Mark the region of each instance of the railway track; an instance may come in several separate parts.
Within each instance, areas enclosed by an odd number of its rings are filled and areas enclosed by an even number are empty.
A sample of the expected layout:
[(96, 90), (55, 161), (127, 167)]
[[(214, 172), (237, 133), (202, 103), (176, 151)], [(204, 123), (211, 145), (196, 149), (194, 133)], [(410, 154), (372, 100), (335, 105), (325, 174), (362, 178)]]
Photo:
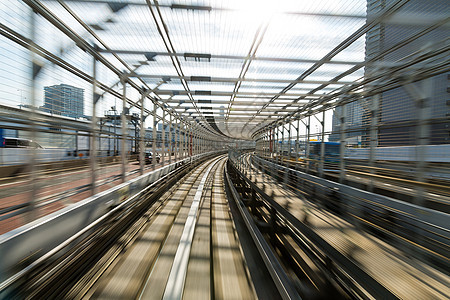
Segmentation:
[(115, 259), (136, 237), (142, 227), (158, 206), (158, 199), (167, 191), (175, 187), (177, 182), (195, 165), (185, 164), (149, 185), (139, 193), (121, 202), (109, 212), (90, 224), (86, 224), (85, 228), (36, 261), (27, 266), (7, 281), (2, 283), (0, 287), (0, 298), (14, 298), (59, 299), (70, 294), (80, 294), (85, 287), (90, 285)]
[[(336, 299), (383, 297), (392, 298), (416, 295), (427, 297), (444, 295), (445, 287), (437, 271), (431, 276), (427, 267), (417, 261), (414, 267), (403, 261), (398, 250), (367, 234), (363, 234), (346, 220), (292, 192), (275, 178), (261, 173), (259, 166), (253, 166), (249, 156), (242, 158), (241, 165), (252, 166), (249, 170), (238, 171), (223, 155), (205, 160), (197, 165), (187, 164), (145, 188), (139, 195), (120, 204), (109, 213), (61, 246), (70, 249), (64, 253), (58, 253), (58, 248), (22, 271), (21, 278), (13, 278), (6, 293), (0, 294), (0, 298), (61, 299), (240, 299), (292, 299), (326, 297), (332, 295)], [(402, 270), (427, 279), (428, 283), (421, 283), (415, 279), (401, 278), (400, 289), (388, 281), (377, 266), (373, 264), (374, 260), (383, 266), (386, 274)]]
[(49, 258), (38, 265), (27, 275), (33, 280), (16, 283), (14, 292), (8, 296), (42, 299), (57, 299), (61, 298), (80, 299), (109, 299), (113, 298), (128, 299), (172, 299), (176, 298), (195, 299), (257, 299), (264, 295), (277, 295), (274, 286), (269, 284), (256, 292), (229, 208), (225, 191), (223, 173), (226, 156), (207, 160), (181, 177), (181, 171), (162, 179), (159, 186), (150, 187), (136, 204), (118, 211), (106, 224), (77, 243), (77, 247), (60, 257)]
[(101, 299), (110, 299), (114, 297), (125, 299), (178, 299), (182, 297), (186, 299), (252, 299), (257, 298), (233, 228), (223, 187), (223, 166), (226, 158), (222, 157), (208, 161), (195, 170), (180, 183), (176, 190), (163, 197), (167, 197), (133, 244), (122, 256), (86, 294), (84, 298)]
[[(348, 203), (340, 202), (340, 206), (323, 206), (334, 199), (320, 199), (312, 192), (326, 186), (306, 189), (311, 183), (306, 180), (293, 178), (293, 174), (281, 173), (272, 166), (263, 167), (253, 163), (248, 154), (235, 159), (236, 183), (245, 205), (257, 221), (258, 226), (264, 228), (270, 225), (268, 240), (277, 248), (281, 245), (280, 252), (289, 251), (285, 257), (292, 261), (291, 266), (298, 264), (300, 270), (317, 268), (322, 270), (324, 276), (330, 276), (353, 297), (398, 298), (406, 299), (419, 298), (445, 298), (449, 291), (449, 277), (445, 270), (433, 264), (414, 258), (420, 250), (441, 258), (442, 262), (448, 264), (448, 259), (441, 255), (404, 238), (401, 234), (406, 234), (407, 227), (404, 232), (388, 232), (395, 229), (388, 219), (384, 219), (385, 229), (366, 216), (359, 215)], [(303, 274), (300, 272), (295, 274), (300, 281)], [(435, 245), (442, 247), (446, 246), (434, 240)], [(392, 237), (403, 243), (393, 243)], [(365, 199), (359, 199), (358, 204), (362, 203)], [(430, 239), (428, 246), (434, 243)], [(361, 230), (365, 228), (378, 230)], [(347, 213), (352, 218), (347, 218)]]

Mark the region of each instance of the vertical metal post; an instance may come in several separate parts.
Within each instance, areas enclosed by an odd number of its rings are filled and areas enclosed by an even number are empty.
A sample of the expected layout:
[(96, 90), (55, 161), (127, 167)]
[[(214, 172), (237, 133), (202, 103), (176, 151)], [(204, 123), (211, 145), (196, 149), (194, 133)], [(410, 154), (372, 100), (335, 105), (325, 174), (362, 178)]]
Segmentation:
[[(283, 152), (283, 157), (285, 164), (286, 167), (288, 167), (288, 161), (290, 157), (290, 126), (290, 122), (289, 120), (288, 133), (288, 139), (286, 145), (288, 147), (289, 147), (287, 151), (286, 149), (286, 152), (289, 156), (289, 157), (284, 157), (284, 149)], [(287, 188), (288, 178), (288, 172), (286, 168), (283, 175), (283, 182), (284, 188)], [(283, 124), (283, 134), (286, 129), (285, 124)], [(284, 136), (283, 137), (283, 143), (285, 143), (286, 142)]]
[(140, 131), (139, 150), (139, 154), (138, 152), (139, 158), (140, 169), (140, 173), (142, 176), (144, 172), (145, 158), (145, 136), (144, 115), (144, 108), (145, 92), (141, 95), (140, 102), (140, 107), (141, 105), (140, 114)]
[(291, 157), (291, 138), (292, 120), (289, 121), (288, 132), (288, 158), (290, 161)]
[(91, 125), (90, 148), (89, 152), (90, 154), (90, 158), (91, 192), (93, 196), (97, 192), (96, 181), (97, 170), (96, 161), (97, 148), (96, 141), (97, 122), (96, 109), (97, 98), (96, 89), (96, 61), (97, 61), (95, 56), (93, 56), (93, 72), (92, 95), (92, 116)]
[(258, 154), (259, 156), (263, 156), (264, 150), (264, 145), (265, 139), (264, 132), (261, 132), (260, 137), (260, 149)]
[(202, 139), (199, 133), (197, 136), (197, 153), (195, 154), (200, 154), (202, 143)]
[(184, 126), (181, 119), (180, 119), (178, 123), (178, 152), (179, 160), (182, 160), (184, 158), (183, 155), (182, 149), (183, 145), (182, 132), (182, 126)]
[(191, 147), (190, 154), (191, 152), (190, 156), (193, 156), (194, 154), (195, 148), (194, 141), (195, 143), (194, 139), (195, 137), (194, 128), (192, 127), (190, 131), (190, 139)]
[(121, 79), (121, 83), (123, 87), (122, 104), (121, 125), (122, 129), (121, 144), (121, 181), (124, 182), (126, 178), (127, 152), (126, 142), (128, 127), (126, 115), (126, 89), (127, 81), (126, 79), (122, 74)]
[(276, 129), (276, 126), (275, 126), (273, 127), (272, 128), (272, 158), (275, 158), (276, 156), (276, 131), (275, 133)]
[(281, 124), (278, 129), (279, 131), (279, 140), (278, 144), (280, 147), (278, 152), (280, 153), (280, 157), (279, 164), (282, 164), (283, 160), (282, 161), (283, 155), (283, 148), (284, 130), (284, 124)]
[(181, 146), (181, 158), (184, 159), (186, 158), (186, 150), (185, 152), (186, 146), (186, 124), (184, 123), (182, 123), (181, 132), (181, 137), (182, 141)]
[(261, 151), (260, 156), (263, 157), (265, 156), (266, 147), (267, 139), (266, 132), (262, 132), (261, 139), (262, 137), (261, 144)]
[(79, 131), (77, 130), (76, 129), (75, 140), (75, 155), (79, 156), (78, 155), (79, 150), (78, 135)]
[(347, 105), (345, 104), (341, 106), (341, 113), (339, 117), (340, 123), (340, 133), (339, 158), (340, 156), (339, 163), (339, 182), (341, 183), (345, 183), (346, 174), (345, 171), (345, 167), (344, 154), (346, 147), (345, 148), (346, 142), (346, 111)]
[(157, 134), (157, 106), (154, 102), (153, 104), (153, 119), (152, 138), (152, 170), (155, 170), (156, 168), (156, 154)]
[(279, 126), (277, 123), (277, 126), (275, 130), (276, 130), (276, 141), (275, 145), (276, 144), (275, 148), (276, 152), (277, 161), (279, 161), (279, 155), (280, 157), (279, 152), (280, 152), (279, 149)]
[(285, 136), (285, 124), (282, 124), (281, 127), (281, 149), (280, 162), (278, 163), (283, 164), (284, 158), (284, 152)]
[[(426, 154), (427, 146), (430, 141), (430, 125), (429, 125), (431, 113), (430, 96), (432, 93), (432, 89), (433, 83), (431, 79), (427, 79), (422, 82), (422, 87), (417, 88), (415, 84), (411, 83), (404, 86), (413, 99), (416, 107), (418, 116), (417, 123), (416, 162), (416, 180), (420, 183), (426, 183), (425, 172), (427, 167)], [(425, 188), (420, 184), (416, 189), (414, 200), (414, 204), (421, 206), (425, 206)]]
[(321, 139), (320, 157), (319, 168), (319, 176), (322, 177), (323, 177), (324, 173), (323, 171), (324, 167), (325, 153), (325, 140), (324, 142), (325, 134), (325, 111), (323, 111), (322, 115), (321, 128), (322, 126)]
[(165, 164), (165, 160), (166, 152), (165, 145), (166, 141), (165, 134), (165, 122), (166, 112), (167, 111), (163, 110), (162, 119), (162, 134), (161, 138), (162, 140), (161, 153), (162, 151), (161, 160), (161, 165), (164, 166)]
[(261, 156), (263, 155), (264, 143), (264, 137), (263, 133), (261, 133), (259, 143), (259, 148), (258, 155)]
[(172, 158), (173, 144), (173, 133), (172, 135), (173, 126), (172, 122), (173, 122), (172, 114), (169, 114), (169, 123), (168, 127), (169, 133), (169, 141), (168, 145), (169, 149), (168, 153), (169, 157), (169, 164), (173, 163), (172, 162)]
[(174, 155), (175, 163), (178, 159), (179, 155), (179, 143), (178, 145), (179, 137), (179, 130), (178, 126), (179, 126), (178, 120), (176, 117), (174, 120)]
[(179, 158), (180, 160), (184, 159), (183, 152), (183, 141), (184, 143), (183, 136), (183, 130), (184, 124), (180, 118), (179, 129)]
[(178, 123), (177, 127), (178, 131), (177, 136), (178, 134), (177, 146), (178, 156), (178, 160), (181, 160), (183, 158), (182, 155), (182, 134), (182, 127), (183, 125), (181, 119), (180, 119), (177, 121)]
[(200, 154), (204, 153), (205, 149), (205, 140), (203, 136), (203, 135), (200, 137), (201, 141)]
[(185, 141), (186, 135), (185, 126), (186, 126), (184, 122), (182, 123), (181, 124), (181, 133), (180, 131), (181, 143), (180, 150), (181, 152), (180, 157), (181, 159), (185, 159)]
[(195, 148), (194, 143), (194, 138), (195, 136), (193, 131), (194, 131), (192, 127), (190, 128), (189, 141), (190, 144), (189, 153), (190, 151), (189, 156), (193, 156)]
[(299, 142), (300, 132), (299, 128), (300, 124), (300, 120), (298, 117), (297, 122), (297, 128), (296, 145), (296, 153), (295, 158), (296, 156), (296, 161), (298, 164), (299, 157), (299, 153), (300, 147)]
[(255, 145), (255, 154), (258, 155), (260, 154), (260, 150), (261, 146), (260, 148), (261, 137), (259, 134), (256, 138)]
[(190, 144), (190, 156), (192, 156), (195, 152), (195, 148), (194, 144), (195, 140), (195, 135), (192, 128), (191, 127), (190, 134), (190, 140), (189, 138)]
[(375, 152), (378, 145), (378, 130), (379, 110), (380, 100), (381, 94), (373, 95), (371, 106), (371, 119), (370, 128), (369, 163), (371, 176), (368, 187), (369, 191), (373, 192), (374, 188), (374, 184), (375, 166), (376, 156), (375, 158), (376, 153)]
[(192, 152), (191, 156), (196, 155), (197, 153), (198, 139), (197, 134), (196, 134), (193, 132), (191, 132), (192, 142)]
[[(36, 166), (37, 156), (37, 148), (32, 148), (30, 152), (29, 159), (30, 170), (29, 177), (29, 182), (31, 190), (30, 198), (28, 202), (28, 211), (26, 215), (27, 222), (32, 222), (37, 216), (36, 205), (38, 194), (39, 187), (38, 184), (38, 167)], [(30, 72), (31, 76), (30, 97), (30, 102), (31, 108), (30, 112), (31, 132), (31, 140), (36, 141), (37, 137), (36, 119), (36, 101), (35, 96), (36, 78), (38, 74), (40, 67), (35, 60), (35, 55), (34, 50), (31, 46), (29, 49), (31, 65)], [(34, 11), (30, 9), (30, 38), (32, 42), (35, 38), (36, 16)]]
[(277, 159), (276, 152), (277, 154), (277, 126), (276, 124), (273, 128), (273, 157), (275, 159)]
[(259, 156), (263, 157), (264, 156), (265, 146), (265, 132), (261, 132), (261, 136), (260, 147)]
[(185, 154), (186, 158), (190, 157), (190, 145), (191, 137), (192, 127), (190, 125), (186, 125), (185, 136)]
[(197, 134), (195, 134), (193, 128), (191, 132), (192, 140), (192, 150), (193, 148), (191, 156), (193, 156), (193, 155), (198, 153), (196, 153), (197, 145)]
[(307, 174), (309, 172), (310, 162), (310, 133), (311, 121), (311, 117), (312, 116), (308, 115), (308, 122), (306, 126), (306, 134), (305, 149), (305, 153), (306, 161), (305, 159), (306, 166), (306, 170)]

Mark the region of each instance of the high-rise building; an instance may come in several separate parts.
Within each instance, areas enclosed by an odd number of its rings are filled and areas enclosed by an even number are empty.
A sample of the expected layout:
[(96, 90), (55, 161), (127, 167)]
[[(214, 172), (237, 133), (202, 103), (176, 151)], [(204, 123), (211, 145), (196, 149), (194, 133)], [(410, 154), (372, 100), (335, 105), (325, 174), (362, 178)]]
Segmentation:
[(45, 96), (44, 94), (44, 106), (42, 107), (43, 111), (50, 113), (69, 117), (78, 118), (84, 116), (84, 89), (78, 88), (70, 85), (64, 84), (57, 85), (44, 87)]
[[(345, 105), (345, 114), (344, 118), (345, 122), (345, 138), (347, 145), (354, 146), (360, 146), (362, 141), (362, 137), (364, 134), (362, 127), (363, 125), (363, 109), (361, 101), (355, 101), (349, 103)], [(332, 124), (332, 133), (329, 137), (329, 141), (333, 142), (337, 142), (340, 140), (341, 122), (340, 118), (343, 112), (343, 106), (339, 106), (335, 108), (333, 113)]]
[[(399, 76), (409, 77), (418, 74), (431, 65), (438, 65), (449, 57), (443, 56), (436, 56), (431, 60), (421, 64), (414, 64), (409, 68), (405, 68), (404, 74), (389, 73), (388, 66), (405, 64), (426, 53), (435, 51), (439, 44), (448, 39), (449, 30), (446, 24), (429, 30), (439, 19), (448, 17), (449, 7), (449, 0), (410, 0), (395, 13), (392, 18), (384, 21), (371, 29), (366, 35), (366, 61), (372, 61), (365, 68), (365, 77), (369, 78), (382, 72), (389, 74), (388, 78), (383, 79), (392, 81), (399, 80)], [(386, 89), (377, 95), (379, 103), (378, 120), (378, 146), (389, 146), (412, 145), (417, 143), (419, 121), (423, 112), (420, 102), (416, 101), (417, 97), (406, 90), (402, 85), (391, 89)], [(425, 118), (427, 122), (429, 134), (427, 144), (435, 144), (450, 143), (448, 115), (450, 111), (448, 87), (450, 82), (448, 72), (413, 82), (419, 91), (424, 93), (427, 98), (426, 102), (427, 110)], [(367, 0), (367, 18), (372, 19), (383, 10), (394, 4), (398, 0)], [(366, 129), (370, 124), (370, 110), (362, 106)], [(380, 68), (380, 64), (376, 63), (382, 63), (385, 67)], [(409, 39), (412, 41), (401, 44)], [(366, 131), (366, 140), (369, 135)]]
[[(422, 80), (415, 80), (414, 84), (426, 97), (426, 110), (425, 115), (417, 96), (406, 90), (401, 82), (401, 78), (413, 77), (431, 66), (437, 66), (443, 63), (448, 59), (445, 55), (435, 56), (430, 60), (420, 64), (415, 64), (414, 59), (436, 50), (442, 42), (448, 41), (449, 30), (447, 25), (431, 27), (440, 20), (447, 18), (449, 10), (448, 0), (409, 0), (392, 16), (373, 27), (366, 33), (365, 58), (367, 64), (365, 68), (365, 78), (369, 79), (384, 73), (383, 77), (374, 84), (393, 82), (400, 82), (399, 86), (392, 88), (383, 88), (381, 93), (347, 104), (345, 110), (346, 137), (347, 144), (354, 144), (356, 138), (364, 146), (370, 145), (370, 129), (372, 118), (376, 118), (377, 130), (377, 146), (393, 146), (414, 145), (419, 142), (418, 137), (420, 118), (425, 119), (428, 133), (427, 144), (441, 144), (450, 143), (450, 96), (449, 92), (450, 76), (448, 72), (432, 76)], [(367, 0), (367, 19), (374, 19), (383, 11), (393, 5), (398, 0)], [(333, 128), (329, 139), (335, 141), (339, 140), (341, 107), (337, 107), (333, 116)], [(402, 74), (390, 71), (394, 66), (411, 65), (402, 69)], [(377, 113), (373, 115), (371, 109), (375, 97), (379, 104)], [(367, 84), (366, 89), (370, 90), (372, 86)]]

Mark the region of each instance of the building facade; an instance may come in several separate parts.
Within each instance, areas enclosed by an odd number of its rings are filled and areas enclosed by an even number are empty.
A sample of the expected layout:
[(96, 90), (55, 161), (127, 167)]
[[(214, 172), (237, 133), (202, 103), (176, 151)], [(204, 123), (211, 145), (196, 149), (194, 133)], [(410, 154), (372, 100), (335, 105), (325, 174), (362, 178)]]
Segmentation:
[(64, 84), (55, 85), (44, 87), (44, 106), (42, 107), (43, 111), (54, 114), (75, 118), (80, 118), (84, 116), (84, 89), (78, 88), (70, 85)]
[[(400, 81), (405, 78), (413, 78), (416, 91), (406, 89), (403, 85), (390, 89), (383, 89), (383, 92), (376, 95), (379, 105), (377, 114), (378, 132), (378, 146), (393, 146), (414, 145), (418, 143), (418, 133), (421, 122), (427, 119), (428, 140), (425, 144), (443, 144), (450, 143), (449, 132), (449, 124), (450, 100), (448, 91), (450, 73), (444, 73), (420, 80), (420, 73), (431, 67), (439, 65), (448, 59), (445, 55), (435, 56), (431, 59), (420, 64), (414, 64), (415, 60), (434, 51), (442, 46), (442, 42), (448, 39), (448, 26), (439, 26), (431, 30), (428, 29), (450, 12), (448, 0), (410, 0), (395, 13), (393, 17), (374, 27), (366, 35), (366, 62), (365, 77), (370, 78), (381, 73), (389, 74), (375, 83), (381, 85), (387, 82)], [(395, 0), (367, 0), (367, 19), (375, 18), (378, 13), (394, 4)], [(370, 126), (371, 110), (362, 106), (366, 129)], [(412, 66), (395, 72), (396, 67), (413, 62)], [(426, 98), (424, 104), (418, 100), (420, 91)], [(368, 141), (368, 130), (362, 140)]]

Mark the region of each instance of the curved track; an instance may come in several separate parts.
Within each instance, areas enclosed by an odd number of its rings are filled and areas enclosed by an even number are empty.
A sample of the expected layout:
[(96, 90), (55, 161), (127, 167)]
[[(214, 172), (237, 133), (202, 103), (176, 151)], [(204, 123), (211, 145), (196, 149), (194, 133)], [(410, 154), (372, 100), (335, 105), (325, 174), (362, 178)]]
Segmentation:
[[(282, 184), (283, 180), (269, 175), (277, 174), (276, 170), (267, 169), (262, 173), (259, 166), (253, 165), (249, 154), (241, 159), (241, 165), (246, 165), (242, 169), (249, 182), (253, 182), (253, 188), (257, 189), (264, 194), (254, 206), (263, 208), (268, 207), (259, 215), (276, 216), (278, 226), (288, 226), (278, 232), (277, 236), (281, 243), (290, 247), (294, 258), (297, 252), (301, 260), (305, 258), (308, 252), (299, 248), (286, 233), (291, 228), (296, 231), (300, 238), (312, 242), (306, 248), (320, 255), (325, 255), (325, 268), (332, 274), (336, 274), (341, 281), (343, 277), (338, 273), (343, 269), (347, 274), (342, 273), (345, 277), (349, 276), (351, 281), (358, 283), (363, 287), (373, 288), (374, 295), (381, 292), (404, 299), (434, 299), (445, 298), (449, 291), (449, 279), (447, 275), (411, 255), (412, 248), (419, 246), (411, 242), (409, 246), (400, 247), (396, 244), (387, 242), (369, 230), (363, 230), (360, 224), (345, 218), (334, 210), (323, 206), (319, 198), (311, 198), (298, 186), (286, 183)], [(317, 265), (305, 259), (302, 264), (316, 269)], [(360, 274), (366, 276), (373, 284), (363, 281), (361, 276), (354, 276)], [(364, 289), (357, 293), (361, 295), (367, 293)], [(353, 216), (361, 221), (361, 216)], [(266, 205), (266, 198), (271, 199)], [(347, 281), (343, 286), (350, 286)], [(271, 213), (276, 207), (276, 213)]]
[(225, 157), (208, 160), (187, 176), (173, 189), (161, 197), (158, 210), (149, 219), (134, 242), (103, 274), (92, 287), (84, 294), (84, 298), (103, 299), (119, 298), (124, 299), (172, 299), (176, 298), (197, 299), (209, 299), (213, 298), (228, 299), (252, 299), (257, 297), (247, 271), (245, 260), (241, 253), (230, 216), (223, 185), (223, 169)]

